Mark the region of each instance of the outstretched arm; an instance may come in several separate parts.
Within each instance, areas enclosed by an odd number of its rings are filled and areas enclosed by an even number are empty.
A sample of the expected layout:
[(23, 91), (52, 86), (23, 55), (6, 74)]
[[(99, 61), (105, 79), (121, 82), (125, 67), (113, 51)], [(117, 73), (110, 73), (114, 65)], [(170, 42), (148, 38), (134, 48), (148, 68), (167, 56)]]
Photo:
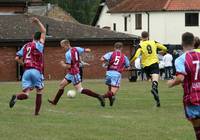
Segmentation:
[(89, 66), (90, 64), (81, 60), (82, 65), (85, 66), (83, 65)]
[(156, 42), (157, 48), (158, 48), (165, 52), (167, 51), (167, 47), (163, 45), (160, 43)]
[(141, 48), (139, 48), (136, 52), (134, 56), (131, 58), (130, 63), (132, 63), (140, 56), (141, 52)]
[(176, 79), (170, 80), (167, 82), (169, 88), (171, 88), (182, 83), (183, 83), (184, 79), (184, 75), (178, 75), (174, 78)]
[(32, 20), (32, 22), (38, 26), (40, 30), (41, 34), (40, 42), (44, 44), (45, 43), (46, 33), (46, 29), (39, 19), (35, 17), (33, 17)]

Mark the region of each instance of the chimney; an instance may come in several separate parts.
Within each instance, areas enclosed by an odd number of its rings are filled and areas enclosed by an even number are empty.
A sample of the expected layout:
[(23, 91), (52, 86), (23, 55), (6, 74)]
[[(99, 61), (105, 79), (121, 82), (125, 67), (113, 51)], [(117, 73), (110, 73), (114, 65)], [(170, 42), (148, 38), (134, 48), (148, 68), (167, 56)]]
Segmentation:
[(111, 30), (111, 27), (107, 26), (105, 26), (101, 29)]

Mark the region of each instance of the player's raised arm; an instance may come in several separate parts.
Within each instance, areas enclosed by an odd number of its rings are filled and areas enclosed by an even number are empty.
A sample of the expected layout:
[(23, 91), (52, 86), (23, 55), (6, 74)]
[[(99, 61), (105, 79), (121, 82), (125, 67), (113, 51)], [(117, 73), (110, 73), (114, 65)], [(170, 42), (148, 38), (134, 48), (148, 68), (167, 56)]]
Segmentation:
[(32, 22), (38, 26), (40, 30), (41, 33), (40, 42), (44, 44), (45, 43), (46, 33), (46, 29), (39, 19), (35, 17), (33, 17), (32, 20)]
[(157, 48), (158, 48), (165, 52), (167, 51), (167, 47), (158, 42), (155, 41)]
[(87, 48), (77, 47), (75, 47), (77, 50), (80, 56), (81, 55), (84, 53), (88, 53), (91, 52), (91, 49)]
[(134, 56), (130, 59), (130, 63), (132, 63), (140, 56), (141, 52), (141, 48), (138, 48)]

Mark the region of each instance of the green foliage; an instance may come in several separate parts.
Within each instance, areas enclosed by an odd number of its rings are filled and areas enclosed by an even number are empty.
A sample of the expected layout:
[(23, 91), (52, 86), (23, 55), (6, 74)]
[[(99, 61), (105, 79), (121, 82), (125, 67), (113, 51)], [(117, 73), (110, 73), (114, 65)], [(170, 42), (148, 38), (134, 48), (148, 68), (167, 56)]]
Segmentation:
[(48, 2), (53, 4), (57, 4), (62, 8), (68, 12), (77, 20), (81, 23), (87, 24), (91, 24), (92, 21), (96, 13), (96, 11), (100, 2), (100, 0), (45, 0), (45, 2)]

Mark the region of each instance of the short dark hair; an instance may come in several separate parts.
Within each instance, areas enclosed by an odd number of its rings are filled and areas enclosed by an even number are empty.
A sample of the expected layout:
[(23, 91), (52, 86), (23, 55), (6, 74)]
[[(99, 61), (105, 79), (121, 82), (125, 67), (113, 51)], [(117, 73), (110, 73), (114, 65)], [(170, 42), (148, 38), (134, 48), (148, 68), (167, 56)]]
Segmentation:
[(34, 40), (40, 40), (41, 36), (41, 32), (35, 32), (34, 36)]
[(143, 31), (141, 34), (141, 37), (144, 38), (148, 38), (149, 37), (149, 33), (147, 31)]
[(185, 32), (182, 36), (182, 45), (185, 46), (193, 46), (194, 44), (194, 35), (193, 34), (189, 32)]
[(123, 47), (123, 43), (121, 42), (116, 42), (114, 45), (115, 49), (121, 49)]
[(195, 37), (194, 42), (195, 42), (194, 45), (195, 50), (196, 49), (200, 47), (200, 41), (199, 37)]

